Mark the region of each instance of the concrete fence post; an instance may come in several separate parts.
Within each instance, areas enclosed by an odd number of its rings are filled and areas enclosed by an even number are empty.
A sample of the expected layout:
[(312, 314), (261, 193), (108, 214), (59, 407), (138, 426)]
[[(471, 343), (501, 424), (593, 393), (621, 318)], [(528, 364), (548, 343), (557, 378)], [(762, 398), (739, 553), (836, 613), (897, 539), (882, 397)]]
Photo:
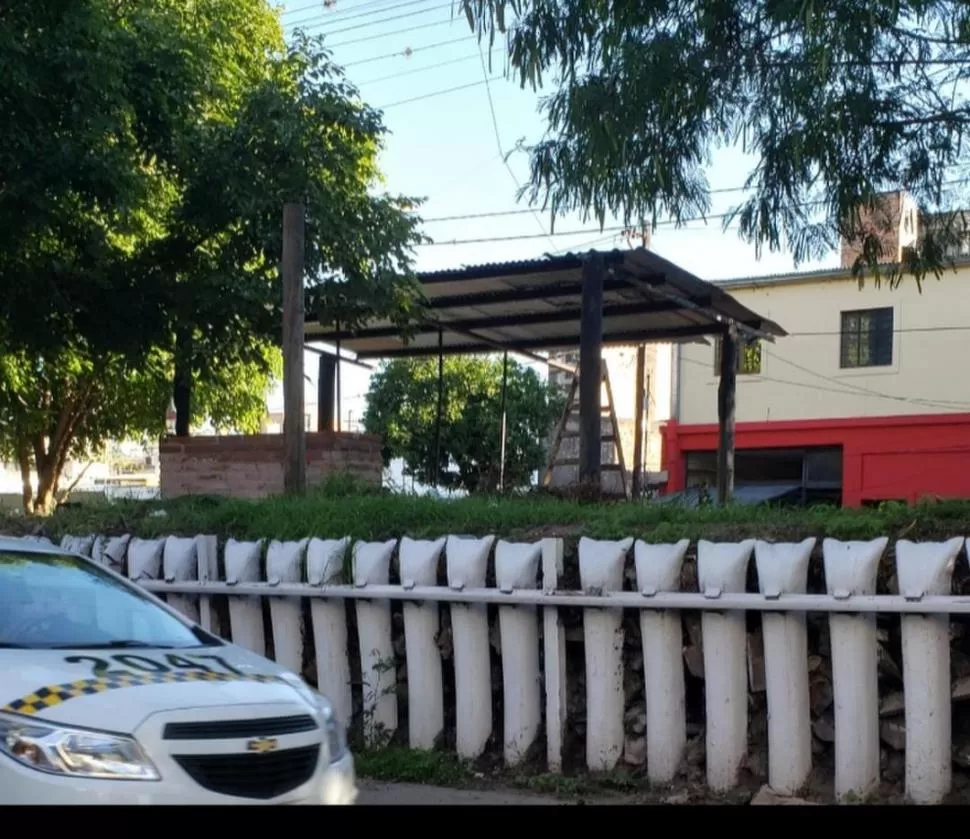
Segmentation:
[[(218, 537), (214, 535), (200, 535), (195, 537), (197, 562), (197, 578), (200, 582), (202, 589), (210, 581), (218, 581)], [(219, 624), (218, 616), (212, 605), (212, 597), (202, 593), (198, 599), (199, 623), (205, 630), (217, 636), (222, 637), (223, 629)]]
[[(266, 656), (266, 648), (261, 597), (229, 597), (230, 632), (233, 642), (261, 656)], [(245, 542), (229, 539), (224, 547), (224, 556), (227, 584), (256, 582), (260, 580), (263, 540)]]
[[(330, 599), (314, 598), (311, 603), (311, 618), (313, 630), (318, 690), (332, 701), (336, 717), (345, 727), (350, 723), (353, 710), (348, 640), (347, 613), (345, 601), (339, 598)], [(307, 577), (309, 585), (316, 587), (340, 583), (344, 580), (343, 567), (350, 541), (349, 537), (335, 540), (311, 539), (307, 546)]]
[[(565, 640), (565, 631), (560, 618), (558, 609), (554, 606), (543, 607), (543, 654), (545, 705), (545, 723), (547, 743), (547, 768), (549, 772), (559, 772), (562, 768), (562, 752), (566, 721), (567, 695)], [(564, 571), (564, 544), (561, 538), (547, 538), (542, 540), (541, 570), (543, 591), (547, 593), (556, 592), (560, 578)]]
[[(303, 667), (303, 616), (301, 600), (297, 598), (272, 597), (269, 602), (275, 662), (295, 674), (302, 677)], [(309, 539), (305, 538), (298, 541), (286, 541), (272, 540), (268, 546), (266, 560), (266, 580), (271, 586), (283, 583), (302, 583), (304, 553)]]
[(128, 578), (135, 582), (142, 580), (157, 580), (161, 579), (162, 558), (166, 540), (164, 538), (147, 540), (134, 537), (130, 542), (128, 548)]
[[(506, 765), (515, 766), (521, 762), (537, 736), (541, 720), (541, 676), (537, 609), (533, 606), (500, 606), (499, 611), (499, 635), (501, 647), (503, 681), (504, 741), (504, 757)], [(521, 544), (499, 541), (495, 550), (496, 583), (500, 591), (509, 592), (519, 589), (536, 589), (542, 548), (541, 543)]]
[[(364, 738), (369, 747), (382, 746), (385, 738), (392, 736), (398, 727), (398, 712), (396, 664), (392, 640), (391, 608), (389, 600), (357, 600), (356, 609), (363, 687)], [(367, 585), (388, 585), (390, 562), (397, 543), (396, 539), (383, 542), (356, 542), (352, 557), (354, 586), (365, 589)]]
[[(596, 609), (586, 608), (583, 615), (586, 674), (586, 763), (590, 771), (608, 771), (614, 769), (622, 754), (624, 745), (624, 681), (622, 609)], [(587, 592), (622, 591), (625, 561), (634, 540), (630, 538), (618, 541), (597, 541), (583, 536), (579, 543), (579, 557), (581, 588)]]
[[(805, 612), (766, 613), (762, 617), (766, 685), (767, 694), (769, 786), (780, 794), (795, 795), (807, 782), (812, 766), (812, 743), (809, 684), (807, 625)], [(816, 542), (813, 537), (796, 544), (756, 541), (755, 555), (760, 591), (767, 598), (775, 599), (787, 594), (806, 593), (810, 558)]]
[[(901, 620), (905, 715), (905, 785), (907, 797), (915, 804), (938, 804), (950, 791), (952, 780), (952, 740), (950, 658), (950, 615), (904, 615)], [(949, 595), (956, 560), (964, 544), (963, 538), (955, 538), (945, 542), (921, 543), (901, 539), (894, 545), (899, 593), (908, 599), (917, 600), (928, 595)]]
[[(737, 785), (741, 765), (747, 754), (748, 706), (748, 673), (746, 664), (747, 646), (745, 613), (732, 611), (718, 612), (704, 611), (702, 618), (702, 632), (706, 703), (706, 752), (708, 785), (715, 791), (726, 791)], [(701, 540), (698, 544), (698, 571), (700, 590), (705, 597), (715, 600), (724, 593), (745, 592), (747, 568), (754, 546), (754, 539), (738, 543), (717, 543)]]
[[(441, 653), (437, 643), (440, 627), (439, 603), (434, 602), (420, 603), (404, 602), (403, 607), (407, 672), (409, 743), (411, 748), (431, 750), (444, 727), (444, 697)], [(434, 540), (413, 540), (405, 536), (401, 541), (398, 555), (401, 584), (405, 590), (418, 586), (437, 586), (440, 558), (446, 542), (444, 537)]]
[(126, 570), (126, 559), (128, 547), (131, 539), (130, 533), (114, 537), (104, 537), (98, 536), (93, 544), (91, 556), (93, 560), (103, 565), (116, 573), (124, 574)]
[[(452, 603), (451, 608), (451, 624), (454, 655), (457, 732), (456, 745), (459, 756), (464, 759), (475, 759), (483, 753), (492, 732), (492, 692), (490, 646), (487, 608), (485, 604), (466, 604)], [(488, 560), (495, 537), (490, 535), (480, 539), (472, 539), (449, 536), (446, 545), (447, 584), (453, 589), (485, 587)]]
[[(180, 538), (170, 535), (164, 542), (162, 562), (162, 572), (165, 583), (198, 580), (198, 543), (195, 537)], [(199, 623), (199, 605), (194, 597), (187, 595), (171, 594), (166, 597), (167, 603), (194, 622)]]
[[(835, 741), (835, 790), (838, 801), (867, 798), (879, 783), (880, 754), (877, 639), (875, 615), (833, 614), (829, 618), (833, 677)], [(839, 599), (875, 594), (879, 561), (887, 548), (888, 538), (883, 537), (867, 542), (824, 539), (823, 544), (823, 561), (828, 594)]]
[[(687, 739), (682, 619), (679, 610), (645, 610), (640, 614), (647, 722), (647, 772), (650, 783), (663, 784), (671, 782), (678, 772), (685, 753)], [(682, 566), (690, 541), (685, 539), (673, 544), (649, 544), (637, 539), (634, 548), (637, 585), (647, 604), (657, 592), (679, 591)]]

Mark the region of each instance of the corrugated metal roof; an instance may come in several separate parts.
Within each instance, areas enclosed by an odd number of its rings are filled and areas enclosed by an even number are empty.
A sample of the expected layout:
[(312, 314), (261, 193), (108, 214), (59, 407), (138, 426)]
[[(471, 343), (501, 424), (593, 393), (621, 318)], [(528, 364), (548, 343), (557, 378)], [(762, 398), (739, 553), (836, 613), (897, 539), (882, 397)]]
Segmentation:
[[(418, 274), (426, 300), (425, 316), (407, 343), (397, 327), (388, 320), (376, 320), (353, 333), (308, 322), (306, 339), (335, 343), (362, 358), (436, 355), (493, 352), (499, 347), (513, 351), (557, 350), (578, 348), (584, 265), (589, 255), (568, 254), (540, 259), (488, 264)], [(696, 341), (721, 332), (727, 321), (734, 321), (773, 337), (786, 334), (780, 326), (748, 309), (723, 290), (696, 277), (654, 253), (642, 249), (602, 252), (606, 273), (603, 286), (603, 342), (607, 347), (656, 341), (663, 342)]]
[[(438, 278), (465, 278), (479, 273), (492, 276), (532, 271), (539, 272), (554, 270), (558, 267), (565, 269), (581, 267), (584, 255), (571, 253), (524, 260), (482, 263), (455, 268), (421, 272), (417, 275), (421, 282), (433, 281)], [(608, 258), (614, 255), (622, 257), (623, 251), (616, 249), (612, 251), (599, 251)]]

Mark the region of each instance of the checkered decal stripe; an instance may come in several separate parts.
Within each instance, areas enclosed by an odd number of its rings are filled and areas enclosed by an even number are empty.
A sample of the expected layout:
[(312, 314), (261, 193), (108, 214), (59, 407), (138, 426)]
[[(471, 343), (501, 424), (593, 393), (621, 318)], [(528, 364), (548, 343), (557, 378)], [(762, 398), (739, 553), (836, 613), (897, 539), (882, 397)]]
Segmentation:
[(263, 683), (281, 682), (277, 676), (258, 674), (238, 674), (193, 670), (160, 673), (110, 672), (101, 677), (42, 687), (32, 693), (10, 703), (0, 710), (25, 715), (34, 714), (74, 698), (130, 687), (171, 683), (249, 681)]

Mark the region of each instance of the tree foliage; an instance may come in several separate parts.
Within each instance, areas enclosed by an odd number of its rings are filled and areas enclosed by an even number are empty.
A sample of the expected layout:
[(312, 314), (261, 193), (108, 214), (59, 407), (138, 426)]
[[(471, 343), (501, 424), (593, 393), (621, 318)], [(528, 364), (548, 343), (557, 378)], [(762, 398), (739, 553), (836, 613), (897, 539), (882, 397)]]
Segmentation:
[[(383, 457), (386, 466), (393, 459), (403, 458), (407, 472), (421, 483), (474, 492), (494, 492), (500, 484), (502, 358), (457, 356), (445, 358), (443, 366), (443, 393), (439, 459), (435, 461), (438, 394), (438, 359), (401, 359), (386, 363), (372, 376), (363, 423), (366, 432), (383, 435)], [(506, 398), (507, 422), (505, 488), (528, 486), (533, 472), (544, 465), (548, 433), (564, 407), (564, 397), (554, 386), (542, 381), (536, 372), (509, 359)]]
[(751, 192), (725, 220), (725, 226), (737, 220), (741, 237), (755, 245), (756, 251), (790, 249), (796, 262), (823, 257), (844, 238), (862, 247), (854, 269), (880, 275), (878, 264), (897, 260), (881, 249), (878, 233), (865, 225), (860, 211), (875, 207), (878, 193), (906, 189), (927, 213), (941, 213), (919, 244), (887, 272), (894, 282), (907, 272), (921, 280), (929, 272), (939, 274), (964, 223), (959, 204), (965, 198), (970, 151), (964, 137), (970, 123), (970, 5), (962, 0), (849, 0), (833, 3), (786, 0), (634, 0), (606, 3), (595, 0), (461, 0), (471, 28), (492, 41), (503, 32), (508, 45), (510, 71), (525, 87), (555, 76), (554, 90), (542, 103), (549, 133), (531, 149), (530, 200), (543, 202), (555, 214), (576, 210), (602, 221), (612, 213), (631, 225), (668, 215), (676, 221), (704, 216), (712, 209), (707, 171), (718, 146), (739, 144), (756, 159), (743, 185)]
[(25, 3), (0, 2), (0, 266), (0, 415), (0, 448), (18, 460), (27, 452), (39, 477), (33, 508), (50, 509), (67, 456), (80, 456), (111, 435), (158, 432), (174, 394), (182, 428), (206, 418), (222, 429), (255, 430), (262, 418), (265, 392), (279, 372), (281, 220), (285, 201), (303, 201), (307, 209), (306, 275), (312, 316), (353, 323), (368, 313), (404, 318), (414, 296), (411, 261), (419, 220), (410, 210), (418, 202), (382, 192), (376, 163), (385, 132), (379, 114), (362, 103), (319, 41), (301, 37), (286, 46), (277, 14), (265, 0), (35, 0)]

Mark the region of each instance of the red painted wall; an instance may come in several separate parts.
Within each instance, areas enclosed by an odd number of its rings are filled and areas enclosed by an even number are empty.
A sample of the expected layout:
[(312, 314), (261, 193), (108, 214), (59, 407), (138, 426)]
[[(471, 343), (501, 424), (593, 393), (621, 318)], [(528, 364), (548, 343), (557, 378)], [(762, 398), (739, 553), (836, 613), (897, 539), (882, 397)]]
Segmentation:
[[(856, 508), (864, 501), (902, 500), (914, 503), (926, 495), (950, 498), (970, 498), (970, 413), (743, 423), (736, 424), (736, 449), (796, 448), (818, 446), (843, 446), (843, 505)], [(671, 420), (662, 429), (662, 468), (668, 472), (667, 493), (677, 492), (685, 488), (685, 455), (689, 452), (717, 450), (717, 425), (683, 425)]]

